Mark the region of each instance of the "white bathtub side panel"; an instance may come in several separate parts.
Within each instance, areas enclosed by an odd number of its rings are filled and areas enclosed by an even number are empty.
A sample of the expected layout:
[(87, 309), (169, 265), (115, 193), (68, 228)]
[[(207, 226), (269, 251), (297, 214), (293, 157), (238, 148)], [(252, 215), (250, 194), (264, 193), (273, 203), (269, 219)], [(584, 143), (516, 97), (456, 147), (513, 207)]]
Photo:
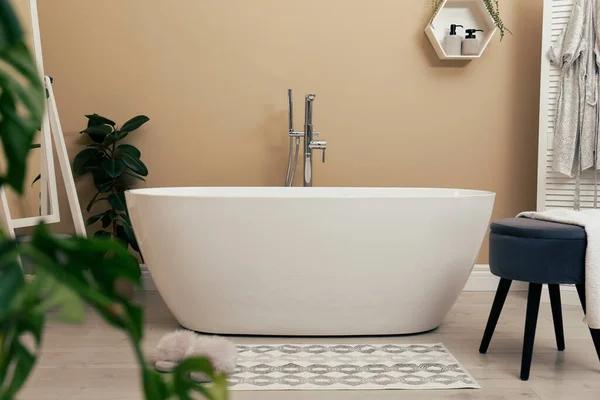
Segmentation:
[(352, 335), (412, 333), (432, 329), (439, 325), (466, 283), (487, 227), (494, 197), (452, 198), (305, 199), (282, 198), (195, 198), (133, 195), (127, 198), (138, 240), (157, 287), (168, 306), (182, 325), (193, 330), (216, 333), (289, 335)]

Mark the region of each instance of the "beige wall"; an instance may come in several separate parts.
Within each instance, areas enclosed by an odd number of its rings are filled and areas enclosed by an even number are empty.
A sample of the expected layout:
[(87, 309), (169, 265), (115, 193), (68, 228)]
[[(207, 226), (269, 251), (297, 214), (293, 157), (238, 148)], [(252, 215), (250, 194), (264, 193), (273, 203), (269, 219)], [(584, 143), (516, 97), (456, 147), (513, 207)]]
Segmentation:
[[(40, 201), (39, 197), (40, 191), (40, 181), (32, 185), (33, 180), (37, 177), (40, 172), (40, 166), (42, 153), (38, 148), (30, 153), (27, 162), (27, 173), (24, 188), (24, 193), (19, 195), (11, 189), (7, 187), (7, 196), (12, 218), (23, 218), (27, 217), (38, 216), (40, 212)], [(21, 22), (26, 37), (26, 41), (31, 49), (33, 45), (31, 24), (29, 9), (29, 0), (11, 0), (12, 3)], [(2, 152), (0, 155), (0, 165), (3, 171), (5, 167), (5, 160)], [(35, 138), (34, 143), (40, 143), (39, 137)]]
[[(422, 31), (431, 13), (430, 0), (180, 0), (174, 1), (122, 0), (85, 1), (77, 0), (40, 1), (40, 16), (46, 71), (56, 79), (55, 91), (72, 158), (80, 146), (76, 141), (85, 122), (83, 114), (97, 112), (121, 122), (138, 113), (146, 113), (152, 121), (129, 139), (140, 148), (150, 171), (148, 186), (231, 185), (282, 185), (287, 158), (287, 119), (286, 89), (291, 86), (297, 94), (297, 128), (301, 127), (303, 92), (316, 92), (315, 126), (329, 142), (328, 164), (316, 166), (315, 184), (321, 186), (421, 186), (475, 188), (498, 192), (494, 218), (510, 216), (535, 206), (542, 0), (501, 0), (502, 16), (515, 34), (500, 44), (496, 36), (482, 59), (469, 63), (439, 62)], [(82, 201), (90, 198), (89, 184), (80, 183)], [(487, 261), (487, 247), (483, 248), (480, 262)]]

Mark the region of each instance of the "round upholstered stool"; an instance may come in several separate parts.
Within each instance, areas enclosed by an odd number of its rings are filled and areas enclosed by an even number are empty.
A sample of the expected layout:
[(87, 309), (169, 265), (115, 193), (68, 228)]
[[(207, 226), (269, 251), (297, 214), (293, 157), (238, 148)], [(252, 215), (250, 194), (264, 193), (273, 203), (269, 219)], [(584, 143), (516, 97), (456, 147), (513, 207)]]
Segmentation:
[[(521, 368), (521, 379), (525, 380), (529, 378), (542, 286), (548, 284), (558, 351), (565, 349), (559, 284), (575, 284), (585, 313), (585, 255), (587, 244), (586, 232), (582, 227), (524, 218), (510, 218), (494, 222), (491, 226), (489, 258), (491, 272), (501, 278), (480, 348), (480, 353), (486, 353), (512, 282), (513, 280), (528, 282), (529, 287)], [(591, 330), (592, 337), (599, 357), (600, 357), (600, 330)]]

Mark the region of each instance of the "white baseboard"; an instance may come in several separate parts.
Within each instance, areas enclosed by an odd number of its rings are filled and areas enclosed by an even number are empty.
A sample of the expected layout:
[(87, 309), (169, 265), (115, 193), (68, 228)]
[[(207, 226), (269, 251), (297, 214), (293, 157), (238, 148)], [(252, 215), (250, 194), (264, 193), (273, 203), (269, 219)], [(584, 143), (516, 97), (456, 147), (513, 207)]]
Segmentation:
[[(496, 291), (499, 282), (499, 278), (491, 274), (488, 264), (476, 264), (464, 289), (464, 291), (472, 292), (477, 291)], [(576, 290), (573, 285), (561, 285), (561, 303), (564, 305), (580, 306), (580, 301)], [(524, 282), (514, 282), (511, 286), (511, 291), (528, 291), (528, 284)], [(547, 289), (542, 291), (542, 296), (541, 301), (545, 303), (549, 303), (549, 295)]]
[[(499, 278), (498, 278), (491, 274), (488, 264), (476, 264), (463, 291), (496, 291), (498, 284)], [(157, 289), (145, 264), (141, 266), (142, 272), (142, 282), (145, 291), (156, 291)], [(527, 291), (527, 284), (519, 282), (514, 282), (511, 289), (517, 291)], [(562, 301), (565, 301), (567, 296), (563, 296), (566, 298)], [(574, 297), (577, 297), (576, 292)]]
[[(485, 264), (476, 264), (463, 291), (472, 292), (495, 292), (498, 286), (499, 278), (493, 275), (490, 271), (489, 265)], [(574, 286), (561, 286), (561, 299), (563, 305), (570, 305), (579, 306), (580, 304), (577, 292)], [(144, 290), (149, 291), (156, 291), (157, 289), (148, 270), (146, 265), (142, 265), (142, 281)], [(512, 282), (511, 291), (527, 291), (528, 287), (527, 283), (521, 282)], [(542, 291), (542, 302), (549, 303), (549, 297), (547, 289)]]
[[(499, 278), (493, 275), (491, 272), (488, 264), (476, 264), (463, 291), (471, 292), (484, 291), (490, 291), (495, 292), (498, 286)], [(527, 291), (527, 284), (522, 282), (514, 282), (511, 287), (511, 290), (516, 291)]]
[(155, 285), (148, 269), (146, 265), (141, 263), (140, 268), (141, 266), (142, 278), (142, 286), (143, 290), (148, 291), (157, 291), (156, 285)]

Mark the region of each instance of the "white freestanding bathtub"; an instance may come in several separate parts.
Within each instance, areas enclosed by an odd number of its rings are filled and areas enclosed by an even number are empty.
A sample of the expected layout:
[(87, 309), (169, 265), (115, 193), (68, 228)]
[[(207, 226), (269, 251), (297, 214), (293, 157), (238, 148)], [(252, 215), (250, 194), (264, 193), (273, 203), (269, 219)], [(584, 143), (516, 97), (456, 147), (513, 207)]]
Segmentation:
[(495, 195), (489, 192), (445, 189), (380, 188), (191, 187), (130, 190), (125, 194), (133, 226), (152, 277), (166, 304), (183, 327), (206, 333), (315, 336), (407, 334), (428, 331), (439, 326), (465, 285), (474, 264), (489, 223)]

